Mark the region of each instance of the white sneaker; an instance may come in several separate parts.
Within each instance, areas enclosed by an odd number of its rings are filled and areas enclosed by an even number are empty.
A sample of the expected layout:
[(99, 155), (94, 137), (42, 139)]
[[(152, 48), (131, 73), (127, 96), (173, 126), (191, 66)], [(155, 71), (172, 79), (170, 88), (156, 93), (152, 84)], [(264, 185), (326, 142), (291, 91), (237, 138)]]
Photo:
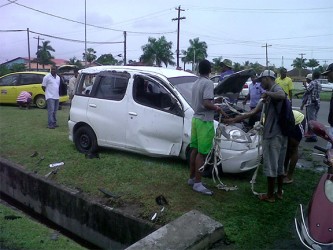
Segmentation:
[(213, 192), (205, 187), (203, 186), (201, 182), (197, 183), (194, 183), (193, 188), (194, 191), (207, 195), (213, 195)]

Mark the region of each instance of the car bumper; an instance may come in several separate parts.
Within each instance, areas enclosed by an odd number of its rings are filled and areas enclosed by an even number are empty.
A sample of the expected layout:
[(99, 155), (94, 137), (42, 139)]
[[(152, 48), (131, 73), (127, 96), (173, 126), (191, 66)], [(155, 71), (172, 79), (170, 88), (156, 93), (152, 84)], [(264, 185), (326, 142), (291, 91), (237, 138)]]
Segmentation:
[(254, 149), (251, 149), (240, 151), (231, 150), (223, 149), (222, 148), (220, 158), (222, 161), (222, 168), (223, 172), (228, 173), (239, 173), (248, 171), (257, 167), (260, 162), (260, 158), (261, 156), (258, 157), (258, 149), (256, 148), (252, 148)]

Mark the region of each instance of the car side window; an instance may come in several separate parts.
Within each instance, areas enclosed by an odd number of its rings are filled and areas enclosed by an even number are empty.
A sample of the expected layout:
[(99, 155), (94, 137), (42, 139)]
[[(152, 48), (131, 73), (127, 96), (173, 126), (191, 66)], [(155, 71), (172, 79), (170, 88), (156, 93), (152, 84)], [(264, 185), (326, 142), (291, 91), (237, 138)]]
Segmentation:
[(133, 97), (134, 101), (142, 105), (157, 109), (171, 113), (178, 114), (182, 113), (179, 105), (176, 98), (172, 96), (168, 90), (163, 86), (157, 82), (151, 80), (145, 79), (140, 76), (136, 76), (133, 83)]
[(19, 85), (26, 85), (42, 83), (42, 82), (39, 81), (38, 75), (34, 74), (21, 74), (21, 79)]
[(5, 77), (4, 77), (0, 79), (0, 86), (15, 86), (18, 82), (19, 75), (10, 75)]
[(95, 98), (114, 100), (119, 101), (123, 99), (125, 95), (128, 83), (128, 78), (122, 77), (120, 77), (116, 75), (107, 75), (105, 76), (101, 76), (98, 78), (96, 88), (92, 94)]

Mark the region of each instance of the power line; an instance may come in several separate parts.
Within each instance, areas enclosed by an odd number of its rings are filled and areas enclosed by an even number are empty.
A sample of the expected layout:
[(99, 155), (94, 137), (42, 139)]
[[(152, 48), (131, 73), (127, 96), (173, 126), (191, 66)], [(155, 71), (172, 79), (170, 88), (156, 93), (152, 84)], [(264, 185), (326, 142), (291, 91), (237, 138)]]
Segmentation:
[[(31, 33), (39, 35), (56, 39), (65, 41), (81, 43), (85, 43), (85, 41), (72, 39), (60, 37), (55, 36), (46, 34), (45, 33), (41, 33), (29, 30), (29, 33)], [(116, 44), (123, 43), (123, 41), (119, 42), (103, 42), (87, 41), (87, 43), (92, 44)], [(0, 32), (22, 32), (22, 31), (26, 32), (26, 30), (0, 30)]]
[[(60, 19), (75, 23), (86, 25), (84, 24), (86, 23), (63, 17), (49, 13), (39, 10), (33, 8), (22, 4), (16, 3), (16, 0), (8, 0), (8, 1), (17, 5), (31, 10), (37, 12), (50, 16)], [(147, 32), (131, 31), (127, 31), (127, 33), (147, 34), (154, 34), (159, 35), (164, 34), (173, 33), (176, 31), (158, 32)], [(118, 32), (122, 32), (125, 30), (114, 29), (96, 25), (90, 24), (85, 24), (88, 26), (101, 29), (110, 30)]]

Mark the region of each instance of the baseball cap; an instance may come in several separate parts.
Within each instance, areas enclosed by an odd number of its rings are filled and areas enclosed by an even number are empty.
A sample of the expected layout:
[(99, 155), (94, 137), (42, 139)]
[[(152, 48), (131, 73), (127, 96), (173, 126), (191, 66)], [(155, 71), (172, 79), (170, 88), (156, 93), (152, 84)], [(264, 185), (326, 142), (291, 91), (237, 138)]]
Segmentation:
[(259, 81), (263, 78), (261, 77), (270, 77), (274, 79), (276, 78), (274, 71), (270, 70), (264, 70), (259, 76), (257, 80)]
[(228, 59), (224, 59), (221, 63), (221, 65), (224, 65), (230, 68), (232, 68), (232, 61)]
[(332, 71), (333, 71), (333, 63), (331, 64), (327, 67), (326, 71), (323, 72), (322, 75), (326, 76), (326, 75)]
[(306, 79), (312, 80), (312, 74), (307, 74)]

